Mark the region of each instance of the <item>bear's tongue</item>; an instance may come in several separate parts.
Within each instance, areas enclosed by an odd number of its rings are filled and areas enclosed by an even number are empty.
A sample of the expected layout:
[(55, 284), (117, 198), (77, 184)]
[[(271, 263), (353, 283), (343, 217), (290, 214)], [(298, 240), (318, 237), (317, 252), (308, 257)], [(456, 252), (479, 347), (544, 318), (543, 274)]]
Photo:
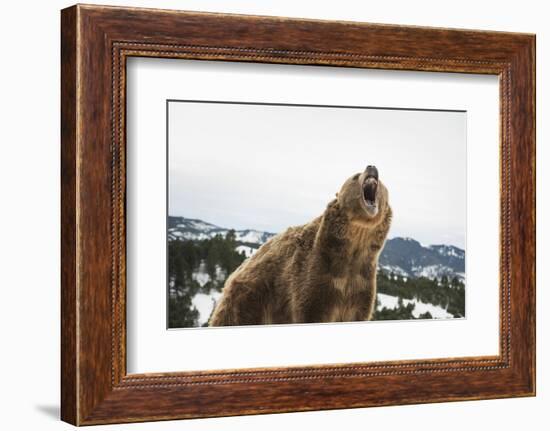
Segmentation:
[(364, 198), (367, 203), (368, 204), (373, 205), (375, 204), (378, 182), (375, 178), (371, 177), (367, 178), (364, 184), (363, 188)]

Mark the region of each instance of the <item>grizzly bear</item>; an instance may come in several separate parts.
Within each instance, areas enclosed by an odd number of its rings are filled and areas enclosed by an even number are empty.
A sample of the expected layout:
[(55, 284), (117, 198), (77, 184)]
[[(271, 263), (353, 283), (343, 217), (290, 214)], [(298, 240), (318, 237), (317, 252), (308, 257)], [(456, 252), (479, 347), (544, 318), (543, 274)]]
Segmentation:
[(369, 165), (364, 172), (358, 173), (347, 179), (336, 196), (327, 206), (323, 214), (306, 224), (288, 229), (272, 238), (260, 247), (256, 253), (242, 263), (226, 280), (221, 297), (209, 320), (209, 326), (251, 325), (363, 321), (371, 319), (376, 304), (376, 276), (378, 259), (390, 227), (392, 215), (387, 189), (379, 179), (378, 169)]

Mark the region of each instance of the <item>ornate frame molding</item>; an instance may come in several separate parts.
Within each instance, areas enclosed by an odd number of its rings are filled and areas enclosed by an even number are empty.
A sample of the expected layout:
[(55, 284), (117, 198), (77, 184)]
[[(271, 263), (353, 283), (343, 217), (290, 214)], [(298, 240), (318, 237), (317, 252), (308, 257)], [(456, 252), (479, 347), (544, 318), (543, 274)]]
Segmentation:
[[(534, 35), (360, 24), (78, 5), (62, 11), (62, 412), (62, 419), (74, 424), (89, 424), (382, 405), (533, 395), (535, 373), (534, 280), (535, 250)], [(125, 275), (126, 58), (135, 56), (370, 68), (492, 74), (500, 76), (501, 132), (501, 211), (500, 352), (498, 356), (277, 368), (126, 375)], [(298, 42), (316, 34), (321, 42)], [(256, 28), (270, 29), (257, 36)], [(259, 395), (253, 399), (247, 395), (253, 391)], [(300, 395), (307, 390), (307, 400)]]

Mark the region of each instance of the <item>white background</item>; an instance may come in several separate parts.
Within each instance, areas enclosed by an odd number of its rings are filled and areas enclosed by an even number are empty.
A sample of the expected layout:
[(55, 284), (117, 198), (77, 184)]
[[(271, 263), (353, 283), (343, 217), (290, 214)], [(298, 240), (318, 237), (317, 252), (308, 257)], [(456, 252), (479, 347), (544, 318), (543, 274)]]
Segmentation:
[[(127, 167), (128, 171), (127, 226), (127, 323), (128, 373), (255, 367), (472, 356), (489, 356), (498, 354), (498, 254), (499, 181), (499, 132), (498, 79), (493, 76), (395, 71), (370, 71), (355, 69), (201, 62), (169, 59), (132, 59), (128, 64), (128, 118)], [(467, 128), (467, 160), (454, 156), (461, 170), (467, 167), (466, 319), (411, 322), (363, 322), (323, 325), (280, 325), (231, 328), (203, 328), (166, 331), (166, 254), (166, 155), (165, 150), (166, 124), (165, 101), (169, 98), (181, 99), (186, 97), (197, 100), (237, 100), (262, 102), (405, 107), (464, 110), (468, 112)], [(392, 162), (371, 149), (389, 192), (394, 214), (400, 213), (399, 200), (392, 201), (392, 192), (402, 183), (390, 184), (383, 173), (391, 169), (380, 165), (379, 160), (398, 165), (404, 164), (392, 154)], [(331, 143), (331, 150), (347, 151), (354, 146), (343, 141)], [(178, 124), (171, 110), (170, 119), (170, 143), (174, 146), (174, 133)], [(424, 134), (408, 130), (409, 146), (422, 139)], [(395, 116), (406, 111), (385, 111), (386, 123), (398, 121)], [(394, 147), (390, 132), (381, 133), (385, 146)], [(416, 120), (419, 127), (429, 128), (436, 119)], [(307, 133), (315, 141), (321, 141), (319, 133), (330, 134), (322, 129)], [(218, 181), (225, 181), (222, 168), (210, 173)], [(436, 152), (431, 152), (434, 164), (440, 163)], [(335, 166), (340, 162), (338, 156), (331, 156)], [(395, 151), (405, 153), (398, 144)], [(407, 160), (416, 165), (413, 155)], [(220, 116), (210, 112), (209, 118)]]
[[(0, 312), (2, 341), (0, 395), (3, 408), (0, 422), (3, 428), (12, 430), (27, 429), (53, 430), (72, 428), (57, 420), (59, 405), (59, 76), (59, 9), (71, 3), (56, 0), (47, 2), (10, 2), (3, 5), (1, 23), (3, 55), (0, 84), (2, 113), (0, 171), (2, 206), (0, 225), (0, 284), (3, 294)], [(530, 32), (537, 32), (537, 77), (538, 155), (538, 272), (537, 318), (538, 331), (538, 397), (531, 398), (305, 413), (99, 427), (95, 429), (193, 430), (322, 429), (330, 430), (346, 427), (357, 429), (466, 430), (485, 428), (504, 430), (545, 429), (549, 422), (550, 385), (548, 327), (549, 296), (543, 291), (549, 274), (542, 263), (549, 260), (550, 232), (542, 220), (550, 216), (548, 191), (550, 172), (541, 168), (550, 164), (548, 144), (550, 102), (548, 57), (550, 32), (544, 1), (465, 1), (451, 3), (436, 1), (359, 2), (351, 0), (309, 2), (296, 0), (250, 1), (215, 0), (179, 1), (134, 1), (117, 1), (116, 4), (331, 19), (343, 19), (387, 23)]]

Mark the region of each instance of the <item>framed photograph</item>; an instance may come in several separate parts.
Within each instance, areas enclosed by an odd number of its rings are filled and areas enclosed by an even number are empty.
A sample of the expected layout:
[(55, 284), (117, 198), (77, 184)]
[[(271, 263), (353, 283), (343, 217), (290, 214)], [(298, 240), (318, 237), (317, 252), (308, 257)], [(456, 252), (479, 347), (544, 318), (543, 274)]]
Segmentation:
[[(167, 319), (170, 330), (175, 328), (420, 319), (465, 318), (466, 162), (466, 111), (348, 106), (281, 104), (186, 100), (167, 100), (168, 138), (168, 235)], [(330, 285), (322, 296), (319, 285)], [(347, 130), (344, 142), (337, 134)], [(364, 165), (371, 159), (376, 160), (376, 165)], [(214, 121), (219, 127), (208, 127)]]
[(62, 10), (62, 347), (62, 420), (81, 425), (527, 396), (535, 395), (535, 36), (530, 34), (444, 29), (81, 5)]

